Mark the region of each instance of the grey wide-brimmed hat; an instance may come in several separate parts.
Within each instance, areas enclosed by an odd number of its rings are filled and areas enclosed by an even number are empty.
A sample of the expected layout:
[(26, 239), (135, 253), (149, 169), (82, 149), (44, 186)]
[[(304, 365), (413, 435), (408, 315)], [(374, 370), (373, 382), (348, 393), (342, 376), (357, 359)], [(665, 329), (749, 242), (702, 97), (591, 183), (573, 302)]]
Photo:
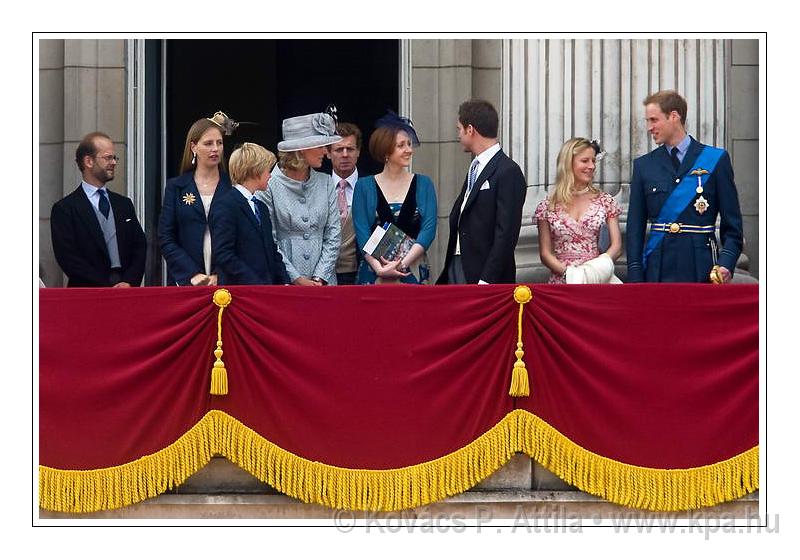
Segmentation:
[(282, 127), (283, 141), (278, 143), (278, 150), (284, 152), (295, 151), (325, 146), (341, 141), (341, 137), (336, 134), (336, 123), (332, 116), (326, 113), (315, 113), (289, 118), (283, 120)]

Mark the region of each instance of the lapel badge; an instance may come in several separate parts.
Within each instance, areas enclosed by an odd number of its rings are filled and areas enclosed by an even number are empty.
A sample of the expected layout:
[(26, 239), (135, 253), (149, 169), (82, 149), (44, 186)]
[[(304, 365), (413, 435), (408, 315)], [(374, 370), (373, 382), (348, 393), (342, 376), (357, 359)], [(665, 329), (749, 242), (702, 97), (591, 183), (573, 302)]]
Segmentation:
[(708, 210), (709, 205), (707, 200), (701, 195), (695, 200), (694, 206), (697, 212), (702, 215)]
[(192, 205), (196, 202), (196, 198), (194, 194), (192, 193), (187, 193), (183, 195), (182, 200), (186, 205)]

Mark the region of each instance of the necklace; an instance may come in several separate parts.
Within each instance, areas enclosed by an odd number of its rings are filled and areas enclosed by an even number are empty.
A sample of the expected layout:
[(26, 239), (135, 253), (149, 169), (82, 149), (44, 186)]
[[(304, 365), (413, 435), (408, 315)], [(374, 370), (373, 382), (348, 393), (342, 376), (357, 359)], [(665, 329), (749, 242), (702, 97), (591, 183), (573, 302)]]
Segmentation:
[(206, 192), (215, 190), (218, 179), (215, 181), (213, 177), (201, 177), (197, 174), (195, 174), (195, 182), (197, 186), (199, 191), (206, 191)]
[(589, 192), (591, 185), (587, 185), (586, 187), (580, 190), (574, 190), (570, 193), (574, 196), (577, 196), (582, 195), (588, 192)]

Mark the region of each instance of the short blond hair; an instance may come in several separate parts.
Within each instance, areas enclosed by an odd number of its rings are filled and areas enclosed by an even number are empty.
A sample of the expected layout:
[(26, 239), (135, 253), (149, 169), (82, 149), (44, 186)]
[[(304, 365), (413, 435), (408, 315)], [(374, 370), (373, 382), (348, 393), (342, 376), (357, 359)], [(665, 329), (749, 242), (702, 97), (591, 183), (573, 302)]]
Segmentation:
[(254, 143), (246, 142), (232, 152), (229, 163), (229, 170), (232, 181), (236, 184), (241, 184), (248, 179), (259, 177), (265, 170), (272, 169), (277, 160), (274, 154), (260, 145)]
[(287, 169), (295, 171), (303, 171), (309, 168), (308, 164), (302, 156), (299, 150), (297, 151), (291, 151), (287, 152), (279, 151), (279, 165), (282, 170)]

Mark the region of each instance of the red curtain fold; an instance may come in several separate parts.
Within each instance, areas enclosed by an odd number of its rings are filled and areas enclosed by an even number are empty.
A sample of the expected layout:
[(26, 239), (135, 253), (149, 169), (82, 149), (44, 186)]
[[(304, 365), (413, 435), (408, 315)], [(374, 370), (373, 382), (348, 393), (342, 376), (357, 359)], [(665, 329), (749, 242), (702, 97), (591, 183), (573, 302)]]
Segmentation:
[(154, 288), (127, 290), (40, 289), (40, 464), (57, 469), (92, 469), (122, 464), (170, 445), (212, 408), (225, 411), (276, 445), (304, 458), (340, 467), (382, 469), (402, 467), (441, 457), (470, 443), (515, 408), (528, 409), (584, 448), (606, 457), (641, 466), (679, 468), (711, 464), (742, 452), (758, 444), (758, 291), (754, 286), (648, 285), (605, 286), (533, 286), (533, 300), (524, 307), (523, 339), (532, 397), (513, 399), (507, 395), (516, 346), (518, 305), (513, 300), (513, 285), (428, 287), (392, 286), (310, 288), (288, 287), (230, 287), (233, 301), (223, 314), (223, 357), (228, 373), (229, 395), (210, 397), (209, 388), (219, 309), (211, 303), (213, 288)]
[(395, 289), (348, 287), (297, 290), (280, 287), (233, 290), (234, 301), (224, 319), (226, 358), (230, 393), (214, 404), (282, 448), (308, 459), (342, 467), (382, 469), (414, 464), (440, 457), (471, 442), (512, 410), (512, 399), (505, 390), (512, 354), (497, 351), (499, 341), (506, 340), (505, 348), (512, 348), (514, 317), (509, 315), (509, 297), (505, 290), (482, 297), (479, 305), (462, 290), (443, 292), (404, 285)]
[[(477, 300), (466, 289), (439, 291), (405, 285), (397, 288), (352, 288), (232, 287), (233, 302), (223, 314), (223, 359), (228, 371), (229, 395), (208, 397), (209, 377), (216, 337), (217, 308), (211, 304), (212, 288), (135, 290), (135, 302), (108, 290), (45, 290), (41, 299), (40, 390), (40, 460), (43, 465), (63, 469), (97, 468), (119, 464), (165, 447), (213, 408), (225, 411), (285, 450), (311, 460), (352, 468), (389, 468), (427, 461), (461, 448), (497, 423), (512, 407), (513, 399), (506, 394), (515, 334), (514, 304), (506, 290), (493, 290)], [(107, 349), (108, 360), (101, 359), (95, 348)], [(88, 364), (77, 369), (69, 364)]]
[(212, 308), (210, 290), (201, 288), (150, 288), (125, 290), (93, 289), (40, 289), (39, 449), (41, 465), (62, 469), (94, 469), (122, 464), (159, 450), (172, 443), (198, 421), (209, 408), (209, 375), (213, 358), (211, 351), (216, 340), (216, 314)]
[(581, 446), (600, 455), (633, 465), (660, 468), (687, 468), (715, 463), (743, 452), (758, 444), (758, 286), (746, 285), (635, 285), (619, 286), (537, 286), (525, 315), (524, 338), (531, 381), (531, 397), (518, 399), (515, 406), (533, 412)]

